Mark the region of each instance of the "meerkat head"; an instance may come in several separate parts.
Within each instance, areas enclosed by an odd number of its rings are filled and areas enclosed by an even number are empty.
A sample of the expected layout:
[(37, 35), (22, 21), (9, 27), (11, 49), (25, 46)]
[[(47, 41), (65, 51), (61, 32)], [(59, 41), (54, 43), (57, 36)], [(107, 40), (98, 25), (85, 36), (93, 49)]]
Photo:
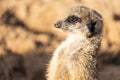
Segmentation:
[(103, 23), (103, 21), (101, 15), (97, 12), (96, 11), (83, 6), (76, 6), (78, 7), (74, 7), (70, 9), (66, 15), (66, 17), (64, 19), (60, 20), (55, 23), (55, 27), (58, 28), (63, 29), (61, 30), (69, 32), (74, 33), (81, 33), (88, 37), (91, 37), (97, 34), (101, 34)]

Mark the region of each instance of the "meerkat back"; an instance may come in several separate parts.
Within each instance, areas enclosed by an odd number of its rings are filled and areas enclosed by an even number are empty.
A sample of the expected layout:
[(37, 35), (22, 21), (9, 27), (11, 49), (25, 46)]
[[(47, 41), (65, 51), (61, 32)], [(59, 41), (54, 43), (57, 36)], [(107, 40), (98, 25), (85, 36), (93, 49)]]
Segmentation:
[(67, 14), (67, 16), (63, 19), (56, 22), (55, 27), (60, 29), (66, 33), (68, 34), (68, 36), (66, 40), (59, 45), (57, 49), (56, 49), (50, 62), (48, 68), (47, 76), (47, 80), (97, 80), (98, 73), (97, 68), (97, 53), (100, 47), (101, 41), (101, 36), (103, 23), (101, 15), (97, 12), (96, 11), (83, 6), (78, 6), (70, 9), (70, 10)]

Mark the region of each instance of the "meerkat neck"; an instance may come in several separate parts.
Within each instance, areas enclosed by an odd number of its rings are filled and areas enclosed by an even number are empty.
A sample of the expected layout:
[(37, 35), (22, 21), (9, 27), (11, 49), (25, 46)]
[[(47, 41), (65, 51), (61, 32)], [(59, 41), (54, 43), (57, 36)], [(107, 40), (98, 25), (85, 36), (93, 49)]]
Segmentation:
[(87, 80), (97, 80), (98, 71), (97, 70), (97, 52), (100, 46), (100, 36), (96, 36), (91, 38), (88, 38), (81, 34), (69, 34), (67, 40), (66, 39), (67, 45), (68, 45), (66, 50), (69, 55), (69, 56), (73, 56), (75, 55), (79, 56), (79, 62), (78, 62), (80, 65), (79, 69), (80, 68), (78, 72), (80, 72), (78, 73), (82, 75), (83, 76), (78, 75), (82, 78), (80, 79)]
[[(74, 34), (69, 34), (65, 42), (65, 43), (67, 47), (67, 51), (70, 55), (75, 54), (77, 53), (75, 52), (81, 49), (87, 49), (87, 52), (89, 50), (91, 52), (92, 51), (93, 52), (97, 50), (95, 49), (99, 49), (100, 41), (97, 37), (89, 38), (88, 38), (84, 35), (83, 34), (73, 33)], [(90, 56), (94, 54), (94, 53), (84, 52), (87, 54), (90, 54)], [(81, 53), (80, 55), (82, 55)]]
[(67, 37), (66, 41), (68, 44), (73, 43), (79, 42), (84, 39), (85, 39), (85, 36), (82, 34), (75, 33), (71, 33), (67, 35), (69, 36)]
[(79, 38), (80, 40), (85, 38), (86, 37), (82, 34), (78, 33), (72, 33), (68, 34), (69, 39), (70, 38), (75, 38), (73, 39)]
[(84, 35), (81, 33), (72, 33), (68, 34), (68, 38), (67, 36), (66, 43), (68, 44), (72, 44), (70, 43), (75, 44), (75, 43), (82, 44), (87, 44), (96, 45), (100, 44), (101, 40), (101, 38), (100, 40), (101, 35), (97, 35), (93, 37), (89, 38), (88, 38)]
[[(68, 34), (68, 36), (66, 40), (65, 41), (66, 46), (68, 46), (68, 50), (71, 51), (77, 50), (75, 49), (78, 48), (80, 45), (82, 40), (84, 40), (84, 36), (82, 34), (78, 34), (74, 33), (75, 34)], [(71, 47), (71, 45), (72, 45), (72, 46)]]

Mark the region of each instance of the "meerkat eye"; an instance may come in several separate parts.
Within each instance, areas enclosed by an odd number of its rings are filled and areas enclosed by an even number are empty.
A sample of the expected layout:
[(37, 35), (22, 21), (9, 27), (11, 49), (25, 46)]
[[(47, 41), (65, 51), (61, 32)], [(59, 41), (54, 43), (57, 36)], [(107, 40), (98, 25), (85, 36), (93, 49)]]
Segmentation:
[(81, 22), (81, 18), (78, 17), (74, 15), (70, 16), (66, 19), (66, 22), (71, 23)]

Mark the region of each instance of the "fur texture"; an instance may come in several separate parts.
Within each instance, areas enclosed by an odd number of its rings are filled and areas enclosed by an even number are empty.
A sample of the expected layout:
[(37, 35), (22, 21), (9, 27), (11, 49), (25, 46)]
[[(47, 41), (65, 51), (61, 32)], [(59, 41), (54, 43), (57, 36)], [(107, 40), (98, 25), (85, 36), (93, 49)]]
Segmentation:
[(78, 6), (70, 9), (70, 11), (68, 12), (66, 17), (62, 20), (58, 21), (55, 25), (55, 27), (59, 28), (68, 33), (68, 36), (66, 40), (60, 44), (56, 50), (55, 51), (48, 67), (48, 71), (47, 78), (49, 80), (96, 80), (98, 79), (97, 62), (97, 53), (100, 47), (101, 41), (101, 36), (103, 21), (102, 23), (102, 18), (100, 15), (100, 14), (93, 10), (83, 6)]

